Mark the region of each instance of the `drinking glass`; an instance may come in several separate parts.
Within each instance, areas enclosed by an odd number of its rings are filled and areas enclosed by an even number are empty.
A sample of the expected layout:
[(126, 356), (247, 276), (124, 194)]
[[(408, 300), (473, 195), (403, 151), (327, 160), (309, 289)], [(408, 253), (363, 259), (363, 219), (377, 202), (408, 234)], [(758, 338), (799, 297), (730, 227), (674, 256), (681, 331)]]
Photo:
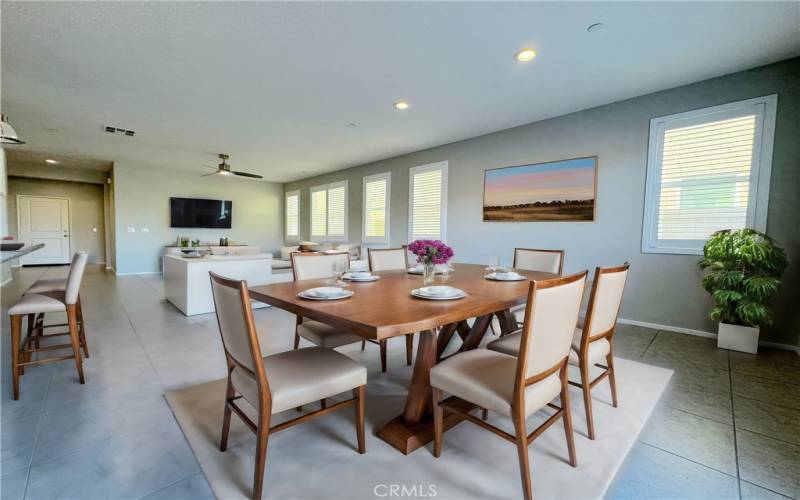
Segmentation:
[(487, 268), (487, 274), (492, 274), (490, 273), (496, 272), (495, 271), (499, 265), (499, 257), (497, 256), (490, 256), (489, 261), (489, 265)]

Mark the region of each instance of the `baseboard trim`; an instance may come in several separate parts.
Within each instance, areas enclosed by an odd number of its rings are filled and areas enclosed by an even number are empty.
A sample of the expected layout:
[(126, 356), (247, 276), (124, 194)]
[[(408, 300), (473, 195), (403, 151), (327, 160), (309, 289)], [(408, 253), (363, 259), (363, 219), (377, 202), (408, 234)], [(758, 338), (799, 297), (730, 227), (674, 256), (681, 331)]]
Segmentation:
[(145, 275), (162, 274), (162, 272), (160, 271), (148, 272), (131, 272), (121, 273), (114, 271), (117, 276), (141, 275)]
[[(648, 322), (623, 318), (618, 318), (618, 323), (627, 324), (648, 328), (686, 334), (691, 335), (709, 338), (717, 338), (717, 333), (687, 328)], [(800, 355), (800, 347), (767, 341), (759, 341), (759, 345), (761, 346), (785, 350), (793, 351)]]

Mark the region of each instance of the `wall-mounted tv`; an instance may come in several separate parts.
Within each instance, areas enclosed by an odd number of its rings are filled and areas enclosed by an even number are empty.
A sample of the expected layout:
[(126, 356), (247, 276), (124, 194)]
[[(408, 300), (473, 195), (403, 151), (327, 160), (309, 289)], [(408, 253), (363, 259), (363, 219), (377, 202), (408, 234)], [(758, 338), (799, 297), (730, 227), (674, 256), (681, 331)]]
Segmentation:
[(232, 202), (228, 200), (221, 200), (182, 198), (170, 197), (171, 228), (231, 228), (232, 212)]

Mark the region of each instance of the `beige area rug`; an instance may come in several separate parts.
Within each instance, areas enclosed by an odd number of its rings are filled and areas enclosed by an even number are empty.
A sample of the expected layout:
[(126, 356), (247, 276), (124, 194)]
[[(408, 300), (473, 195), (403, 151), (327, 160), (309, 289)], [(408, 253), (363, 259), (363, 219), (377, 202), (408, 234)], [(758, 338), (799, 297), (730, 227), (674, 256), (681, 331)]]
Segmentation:
[[(522, 494), (516, 449), (514, 445), (466, 421), (445, 433), (442, 456), (436, 460), (431, 453), (431, 445), (404, 456), (374, 435), (375, 430), (402, 411), (410, 370), (396, 361), (391, 364), (388, 375), (379, 372), (376, 352), (347, 350), (347, 354), (370, 368), (367, 390), (367, 453), (359, 456), (355, 448), (354, 410), (348, 408), (275, 434), (269, 437), (264, 498), (305, 498), (354, 499), (407, 497), (453, 499), (520, 498)], [(563, 428), (560, 421), (545, 432), (529, 448), (534, 498), (543, 499), (585, 499), (602, 497), (668, 383), (672, 371), (623, 359), (616, 359), (620, 408), (611, 408), (608, 383), (601, 383), (593, 393), (597, 439), (591, 442), (587, 437), (581, 393), (572, 387), (571, 396), (578, 462), (578, 468), (569, 467)], [(228, 451), (222, 453), (218, 449), (226, 381), (219, 380), (168, 392), (166, 398), (187, 438), (215, 495), (222, 499), (250, 497), (256, 437), (233, 415)], [(509, 431), (513, 430), (510, 420), (493, 414), (489, 421)], [(542, 412), (529, 418), (529, 431), (543, 421), (546, 415)], [(277, 415), (279, 421), (298, 416), (296, 411)]]

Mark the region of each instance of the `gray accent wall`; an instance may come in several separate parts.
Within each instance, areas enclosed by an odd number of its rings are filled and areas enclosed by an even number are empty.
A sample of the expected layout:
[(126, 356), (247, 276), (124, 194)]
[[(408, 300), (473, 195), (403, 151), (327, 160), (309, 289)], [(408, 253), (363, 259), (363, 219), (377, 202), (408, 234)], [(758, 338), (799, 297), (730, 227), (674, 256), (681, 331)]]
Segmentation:
[[(301, 239), (309, 238), (309, 186), (344, 180), (349, 180), (349, 239), (360, 243), (362, 231), (362, 177), (391, 171), (390, 245), (395, 247), (408, 242), (408, 172), (411, 167), (442, 161), (449, 161), (447, 241), (454, 248), (457, 262), (487, 263), (490, 256), (499, 255), (503, 264), (510, 264), (514, 247), (561, 248), (566, 250), (565, 273), (629, 261), (633, 265), (621, 315), (625, 319), (715, 333), (716, 325), (706, 317), (711, 303), (700, 285), (701, 274), (697, 267), (698, 256), (642, 254), (641, 245), (649, 127), (651, 118), (777, 93), (778, 106), (772, 170), (767, 232), (787, 250), (791, 263), (775, 305), (775, 325), (763, 330), (761, 340), (800, 346), (800, 214), (800, 57), (766, 66), (521, 126), (503, 131), (286, 184), (285, 191), (301, 190)], [(483, 173), (485, 169), (595, 155), (599, 157), (595, 222), (482, 222)]]
[[(264, 252), (275, 252), (282, 244), (283, 189), (281, 184), (217, 176), (201, 177), (206, 171), (200, 167), (197, 173), (152, 168), (124, 163), (115, 163), (113, 169), (113, 210), (115, 239), (114, 266), (118, 274), (161, 272), (161, 258), (165, 245), (174, 244), (178, 235), (207, 242), (218, 242), (221, 236), (236, 242), (257, 246)], [(170, 228), (169, 197), (224, 199), (233, 201), (232, 229)], [(142, 228), (148, 228), (149, 232), (141, 232)], [(134, 228), (135, 232), (128, 232), (128, 228)]]

